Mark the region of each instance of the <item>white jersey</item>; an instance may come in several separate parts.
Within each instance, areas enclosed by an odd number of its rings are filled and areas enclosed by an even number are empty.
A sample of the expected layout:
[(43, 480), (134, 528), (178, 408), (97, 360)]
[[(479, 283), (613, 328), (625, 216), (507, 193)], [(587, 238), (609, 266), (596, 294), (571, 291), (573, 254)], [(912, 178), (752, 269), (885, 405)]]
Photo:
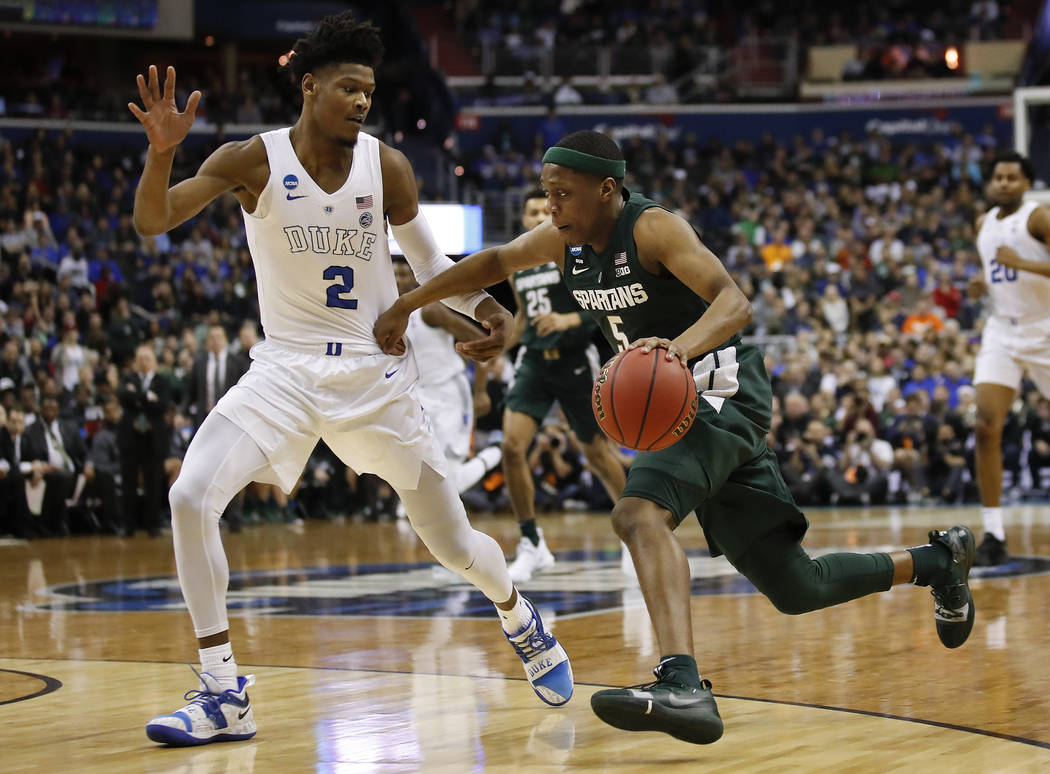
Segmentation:
[(384, 226), (383, 190), (379, 140), (361, 131), (358, 136), (351, 169), (343, 186), (333, 194), (325, 193), (302, 167), (289, 140), (289, 127), (261, 134), (271, 171), (254, 213), (244, 212), (246, 235), (256, 272), (261, 320), (266, 337), (286, 347), (331, 354), (375, 354), (381, 352), (371, 329), (379, 314), (391, 306), (398, 297)]
[(1033, 211), (1039, 206), (1037, 202), (1027, 201), (1022, 204), (1017, 211), (1003, 218), (998, 218), (999, 208), (995, 207), (986, 214), (977, 237), (977, 248), (984, 268), (984, 278), (992, 301), (993, 315), (1017, 321), (1032, 321), (1050, 318), (1050, 277), (1005, 267), (994, 259), (999, 246), (1011, 247), (1023, 259), (1050, 263), (1050, 252), (1045, 245), (1033, 237), (1028, 230), (1028, 221)]
[(464, 373), (466, 369), (465, 363), (454, 349), (455, 338), (444, 329), (430, 326), (423, 321), (421, 310), (416, 310), (410, 316), (406, 332), (418, 365), (420, 385), (424, 387), (444, 383)]

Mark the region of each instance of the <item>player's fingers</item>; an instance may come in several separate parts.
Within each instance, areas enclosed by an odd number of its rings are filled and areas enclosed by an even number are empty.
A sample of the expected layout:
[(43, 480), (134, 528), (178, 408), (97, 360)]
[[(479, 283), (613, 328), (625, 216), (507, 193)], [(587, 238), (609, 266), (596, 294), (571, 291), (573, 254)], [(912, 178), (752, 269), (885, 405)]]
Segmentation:
[(169, 65), (167, 68), (166, 73), (163, 90), (164, 98), (166, 100), (173, 100), (175, 92), (175, 83), (176, 79), (175, 74), (175, 70), (173, 66)]
[(128, 108), (133, 114), (139, 122), (144, 122), (148, 114), (143, 111), (134, 103), (128, 102)]
[(200, 90), (196, 90), (192, 92), (187, 100), (186, 107), (184, 113), (192, 118), (195, 117), (196, 110), (202, 96)]
[(148, 84), (150, 93), (153, 101), (159, 101), (161, 97), (158, 74), (157, 69), (155, 65), (150, 65), (148, 71)]
[(141, 74), (136, 75), (136, 81), (140, 97), (144, 107), (148, 110), (153, 102), (152, 98), (147, 87), (146, 78)]

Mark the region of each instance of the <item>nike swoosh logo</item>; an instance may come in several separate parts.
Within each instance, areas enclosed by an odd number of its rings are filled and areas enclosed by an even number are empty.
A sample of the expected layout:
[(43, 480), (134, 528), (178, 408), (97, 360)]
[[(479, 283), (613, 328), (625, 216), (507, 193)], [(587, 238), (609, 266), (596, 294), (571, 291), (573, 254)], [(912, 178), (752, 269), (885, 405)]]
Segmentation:
[(292, 194), (288, 193), (286, 197), (288, 201), (292, 201), (298, 199), (305, 198), (309, 195), (303, 195), (293, 196)]
[(582, 273), (587, 271), (587, 267), (580, 268), (575, 266), (574, 266), (572, 270), (572, 274), (575, 275)]
[(580, 367), (576, 369), (574, 369), (574, 374), (579, 375), (583, 373), (585, 369), (585, 367)]
[(224, 663), (227, 662), (232, 659), (232, 653), (230, 656), (226, 657), (225, 656), (222, 660)]
[(395, 374), (397, 373), (399, 369), (394, 369), (390, 371), (385, 373), (385, 378), (389, 379), (390, 378)]
[(238, 714), (238, 719), (242, 719), (247, 715), (250, 710), (250, 707), (243, 712)]

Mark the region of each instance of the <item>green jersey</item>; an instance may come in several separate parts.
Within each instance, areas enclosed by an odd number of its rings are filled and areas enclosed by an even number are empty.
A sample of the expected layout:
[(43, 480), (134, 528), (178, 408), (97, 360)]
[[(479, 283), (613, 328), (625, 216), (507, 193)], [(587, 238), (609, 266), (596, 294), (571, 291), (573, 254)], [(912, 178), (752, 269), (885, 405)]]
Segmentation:
[[(639, 453), (629, 471), (622, 496), (649, 500), (670, 511), (678, 523), (695, 510), (705, 531), (712, 555), (725, 553), (732, 561), (773, 530), (786, 526), (789, 537), (801, 539), (808, 525), (781, 476), (776, 458), (765, 442), (771, 419), (771, 389), (760, 352), (735, 336), (689, 362), (701, 401), (692, 427), (679, 442), (661, 451)], [(652, 275), (640, 263), (633, 234), (638, 216), (658, 203), (624, 190), (625, 204), (606, 249), (596, 254), (587, 244), (565, 248), (563, 278), (577, 304), (595, 319), (614, 348), (622, 350), (635, 340), (653, 336), (673, 340), (698, 320), (710, 306), (673, 275)]]
[[(661, 205), (624, 189), (625, 203), (606, 248), (598, 254), (588, 245), (567, 246), (564, 255), (563, 278), (577, 304), (595, 320), (614, 349), (622, 352), (632, 341), (653, 336), (673, 340), (696, 322), (709, 307), (708, 303), (670, 273), (658, 277), (642, 267), (634, 239), (634, 224), (644, 211)], [(761, 356), (735, 334), (719, 346), (690, 360), (689, 365), (702, 398), (718, 411), (725, 400), (731, 398), (741, 413), (761, 427), (769, 428), (771, 409), (770, 386), (761, 363)], [(758, 367), (741, 368), (742, 363), (754, 361)]]
[[(672, 340), (693, 324), (708, 308), (707, 302), (672, 275), (656, 276), (644, 269), (639, 260), (633, 234), (635, 223), (645, 210), (661, 205), (638, 194), (630, 194), (624, 189), (625, 203), (608, 244), (601, 253), (595, 253), (590, 245), (572, 246), (566, 248), (564, 260), (564, 279), (576, 303), (596, 320), (609, 343), (618, 351), (626, 349), (632, 341), (649, 336), (655, 336)], [(739, 336), (735, 336), (718, 348), (740, 344)]]
[(593, 336), (594, 324), (587, 315), (581, 314), (582, 325), (540, 336), (537, 332), (534, 321), (538, 317), (551, 312), (564, 313), (579, 313), (577, 305), (564, 283), (555, 263), (548, 263), (517, 272), (512, 277), (513, 286), (525, 311), (526, 327), (520, 342), (525, 348), (542, 350), (559, 349), (569, 350), (586, 348)]

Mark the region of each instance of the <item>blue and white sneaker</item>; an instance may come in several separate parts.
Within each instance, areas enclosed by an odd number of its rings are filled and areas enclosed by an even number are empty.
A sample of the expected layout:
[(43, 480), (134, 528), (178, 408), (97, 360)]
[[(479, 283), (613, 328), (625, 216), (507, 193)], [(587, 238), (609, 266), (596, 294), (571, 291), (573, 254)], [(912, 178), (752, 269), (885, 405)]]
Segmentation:
[(527, 598), (522, 598), (532, 613), (532, 619), (522, 630), (515, 634), (504, 633), (517, 654), (522, 659), (526, 675), (537, 696), (548, 705), (561, 706), (568, 702), (573, 693), (573, 677), (570, 662), (564, 649), (557, 641), (555, 637), (544, 629), (542, 621), (533, 604)]
[(255, 736), (257, 729), (246, 688), (255, 683), (254, 675), (238, 676), (238, 689), (224, 689), (210, 673), (197, 673), (200, 680), (199, 689), (186, 692), (184, 697), (189, 703), (174, 713), (153, 718), (146, 726), (146, 734), (152, 741), (173, 746), (193, 746), (211, 743), (246, 740)]

